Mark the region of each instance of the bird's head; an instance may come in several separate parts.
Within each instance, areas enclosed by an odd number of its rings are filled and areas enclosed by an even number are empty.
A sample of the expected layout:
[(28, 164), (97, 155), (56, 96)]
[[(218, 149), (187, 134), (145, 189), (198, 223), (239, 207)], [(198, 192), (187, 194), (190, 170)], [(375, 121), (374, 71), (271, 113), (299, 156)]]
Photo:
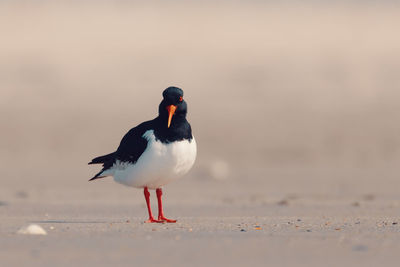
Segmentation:
[(187, 112), (187, 105), (183, 97), (183, 90), (179, 88), (175, 87), (169, 87), (163, 91), (163, 99), (159, 106), (159, 115), (161, 119), (165, 119), (165, 123), (168, 129), (173, 121), (174, 120), (185, 119)]

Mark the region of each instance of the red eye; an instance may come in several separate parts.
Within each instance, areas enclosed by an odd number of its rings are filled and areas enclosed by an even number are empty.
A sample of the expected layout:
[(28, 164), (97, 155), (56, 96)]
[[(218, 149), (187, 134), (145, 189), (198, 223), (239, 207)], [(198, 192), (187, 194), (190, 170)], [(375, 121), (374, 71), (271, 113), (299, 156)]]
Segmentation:
[(179, 99), (180, 103), (181, 102), (183, 101), (183, 97), (181, 96)]

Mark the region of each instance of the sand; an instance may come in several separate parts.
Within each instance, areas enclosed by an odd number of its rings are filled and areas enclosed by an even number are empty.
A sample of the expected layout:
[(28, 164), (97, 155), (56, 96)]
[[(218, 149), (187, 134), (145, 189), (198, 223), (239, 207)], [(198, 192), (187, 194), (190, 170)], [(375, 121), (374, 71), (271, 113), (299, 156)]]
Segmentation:
[[(249, 264), (253, 266), (339, 266), (397, 266), (399, 247), (399, 216), (394, 216), (399, 207), (384, 208), (369, 204), (358, 207), (350, 205), (298, 205), (282, 206), (275, 204), (256, 206), (239, 207), (230, 205), (169, 205), (167, 209), (169, 215), (178, 218), (178, 224), (144, 224), (144, 209), (138, 205), (93, 205), (45, 204), (29, 206), (22, 204), (16, 204), (9, 207), (2, 207), (1, 226), (1, 261), (4, 266), (101, 266), (115, 265), (120, 266), (156, 266), (161, 264), (167, 266), (241, 266)], [(48, 231), (48, 236), (29, 236), (16, 234), (17, 227), (29, 223), (38, 223)]]
[[(238, 2), (165, 2), (87, 1), (74, 3), (47, 1), (3, 1), (0, 5), (0, 31), (2, 35), (0, 54), (0, 266), (267, 266), (397, 266), (400, 259), (400, 205), (399, 190), (400, 130), (399, 126), (400, 68), (399, 6), (394, 1), (337, 3), (286, 1), (282, 4), (258, 1)], [(198, 145), (198, 158), (192, 171), (185, 178), (164, 187), (165, 216), (178, 220), (177, 224), (144, 224), (147, 214), (142, 191), (114, 183), (111, 179), (87, 182), (99, 169), (86, 165), (90, 158), (114, 151), (124, 133), (137, 124), (156, 115), (162, 90), (171, 85), (183, 87), (189, 107), (189, 117)], [(48, 235), (17, 234), (20, 229), (37, 223)]]
[[(246, 188), (232, 188), (233, 181), (198, 180), (192, 177), (165, 187), (165, 211), (167, 216), (178, 220), (177, 224), (144, 224), (147, 215), (141, 191), (114, 184), (110, 181), (100, 181), (95, 184), (83, 181), (79, 189), (67, 188), (59, 191), (72, 191), (71, 199), (64, 199), (63, 193), (44, 193), (42, 197), (16, 195), (0, 207), (1, 232), (0, 257), (3, 266), (91, 266), (156, 266), (161, 264), (167, 266), (241, 266), (249, 264), (253, 266), (397, 266), (400, 246), (400, 218), (398, 214), (400, 205), (397, 198), (387, 199), (382, 195), (362, 195), (351, 197), (333, 195), (289, 194), (278, 199)], [(46, 236), (19, 235), (18, 228), (32, 223), (40, 225), (48, 232)]]

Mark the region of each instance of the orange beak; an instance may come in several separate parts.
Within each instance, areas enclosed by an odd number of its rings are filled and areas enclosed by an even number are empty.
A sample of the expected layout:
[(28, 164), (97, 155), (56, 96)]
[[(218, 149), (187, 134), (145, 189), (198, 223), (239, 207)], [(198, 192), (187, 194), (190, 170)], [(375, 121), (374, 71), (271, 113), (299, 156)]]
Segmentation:
[(170, 105), (166, 107), (167, 110), (169, 114), (168, 117), (168, 125), (167, 125), (169, 129), (171, 123), (172, 117), (174, 114), (177, 108), (178, 107), (174, 105)]

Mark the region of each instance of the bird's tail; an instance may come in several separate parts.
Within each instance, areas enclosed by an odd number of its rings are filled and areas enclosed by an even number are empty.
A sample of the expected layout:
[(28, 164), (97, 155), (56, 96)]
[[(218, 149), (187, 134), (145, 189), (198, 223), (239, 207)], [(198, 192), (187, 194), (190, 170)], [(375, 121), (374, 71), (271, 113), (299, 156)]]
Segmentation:
[(103, 169), (92, 178), (88, 181), (96, 180), (95, 179), (103, 178), (110, 175), (109, 170), (112, 166), (115, 160), (115, 152), (109, 154), (101, 156), (95, 158), (90, 162), (87, 164), (103, 164)]
[(90, 179), (88, 180), (90, 181), (98, 179), (107, 177), (108, 176), (110, 175), (106, 174), (107, 175), (104, 174), (106, 170), (103, 168), (102, 170), (93, 177)]
[(115, 152), (105, 155), (97, 157), (91, 160), (92, 161), (88, 163), (89, 165), (92, 164), (103, 164), (105, 163), (113, 160), (115, 156)]

